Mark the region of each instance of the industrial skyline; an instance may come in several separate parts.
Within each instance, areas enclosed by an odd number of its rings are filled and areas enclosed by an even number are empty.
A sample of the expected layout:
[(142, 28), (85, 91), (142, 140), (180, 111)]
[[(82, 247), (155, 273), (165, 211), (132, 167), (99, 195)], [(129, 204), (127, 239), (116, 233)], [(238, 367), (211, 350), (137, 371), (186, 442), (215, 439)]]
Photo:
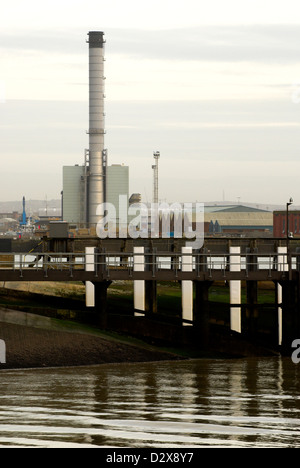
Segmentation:
[(28, 199), (59, 198), (62, 184), (61, 167), (83, 159), (83, 149), (88, 146), (86, 131), (88, 127), (88, 67), (85, 41), (86, 31), (103, 30), (108, 41), (105, 54), (106, 96), (106, 143), (110, 164), (123, 163), (130, 167), (130, 192), (141, 193), (144, 201), (152, 201), (152, 153), (158, 147), (163, 157), (160, 161), (160, 199), (189, 201), (230, 200), (269, 204), (283, 204), (292, 195), (297, 203), (299, 162), (300, 94), (300, 70), (297, 45), (300, 38), (300, 30), (295, 12), (298, 6), (296, 1), (279, 2), (235, 1), (222, 2), (215, 0), (208, 5), (198, 1), (153, 3), (145, 6), (136, 1), (118, 2), (113, 6), (103, 2), (91, 2), (89, 10), (80, 2), (73, 2), (71, 17), (67, 1), (44, 4), (31, 0), (25, 3), (17, 0), (13, 5), (6, 4), (1, 15), (1, 62), (0, 131), (3, 167), (0, 200), (22, 199), (24, 193)]

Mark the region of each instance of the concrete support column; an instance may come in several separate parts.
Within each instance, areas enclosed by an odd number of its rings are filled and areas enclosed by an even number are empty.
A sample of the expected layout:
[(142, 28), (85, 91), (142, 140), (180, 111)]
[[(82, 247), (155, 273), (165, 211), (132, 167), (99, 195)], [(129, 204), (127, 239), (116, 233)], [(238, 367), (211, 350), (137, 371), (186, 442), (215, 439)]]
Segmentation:
[[(145, 280), (145, 312), (149, 314), (157, 314), (157, 280)], [(152, 247), (149, 252), (148, 248), (145, 257), (145, 262), (146, 260), (145, 269), (147, 271), (151, 271), (154, 278), (156, 267), (156, 255)]]
[[(282, 346), (282, 308), (278, 305), (282, 303), (283, 297), (282, 286), (279, 284), (277, 284), (277, 294), (278, 316), (278, 344)], [(277, 258), (277, 270), (280, 271), (288, 271), (287, 252), (287, 247), (278, 247), (277, 250), (278, 255)]]
[(287, 280), (282, 283), (282, 340), (281, 344), (283, 352), (290, 355), (292, 342), (300, 337), (299, 332), (299, 284), (295, 281)]
[[(230, 305), (237, 304), (241, 304), (241, 280), (230, 280)], [(240, 247), (230, 247), (230, 272), (237, 272), (241, 271), (241, 264)], [(241, 307), (231, 307), (230, 312), (230, 324), (231, 330), (241, 333)]]
[(246, 319), (247, 323), (246, 326), (248, 334), (252, 336), (256, 334), (258, 329), (257, 323), (258, 321), (258, 307), (257, 309), (258, 301), (258, 281), (246, 281), (247, 297), (247, 304), (249, 305), (246, 310)]
[[(95, 270), (95, 251), (96, 251), (95, 247), (86, 247), (85, 250), (85, 271), (90, 272), (96, 271)], [(93, 283), (89, 281), (86, 281), (85, 285), (86, 295), (86, 307), (95, 307), (95, 288)]]
[(93, 284), (94, 288), (95, 296), (94, 294), (95, 300), (95, 308), (97, 315), (97, 324), (102, 328), (106, 328), (107, 326), (107, 291), (109, 284), (109, 282), (105, 281), (101, 282), (96, 282)]
[(145, 283), (145, 312), (150, 313), (156, 314), (157, 312), (157, 282), (155, 281), (146, 280)]
[[(193, 321), (193, 281), (187, 280), (183, 280), (181, 285), (182, 287), (182, 319)], [(193, 266), (192, 247), (182, 247), (182, 272), (188, 272), (193, 270)], [(183, 323), (184, 326), (191, 324)]]
[[(246, 331), (250, 336), (256, 335), (258, 330), (258, 318), (259, 314), (258, 307), (258, 281), (246, 281), (246, 293), (247, 297), (246, 301), (248, 305), (246, 309), (245, 325)], [(247, 275), (249, 272), (258, 271), (258, 260), (257, 256), (258, 252), (258, 249), (252, 246), (250, 248), (246, 248), (246, 267)]]
[(209, 322), (209, 289), (212, 283), (208, 281), (195, 281), (195, 305), (193, 315), (194, 325), (197, 329), (197, 336), (199, 337), (200, 347), (205, 348), (209, 343), (209, 333), (210, 329)]
[[(134, 280), (134, 302), (135, 316), (144, 315), (145, 309), (145, 280)], [(134, 272), (145, 272), (145, 262), (144, 247), (134, 247), (133, 262), (133, 268)], [(142, 314), (138, 312), (138, 311), (144, 312)]]

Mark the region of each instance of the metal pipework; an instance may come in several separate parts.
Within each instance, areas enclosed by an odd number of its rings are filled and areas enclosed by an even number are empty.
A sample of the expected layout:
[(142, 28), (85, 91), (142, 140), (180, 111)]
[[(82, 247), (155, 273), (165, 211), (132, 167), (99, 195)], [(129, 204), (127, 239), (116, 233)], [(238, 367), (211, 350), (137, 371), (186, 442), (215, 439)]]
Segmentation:
[(88, 33), (89, 37), (88, 41), (89, 45), (89, 138), (89, 178), (88, 201), (88, 219), (90, 226), (95, 226), (99, 220), (99, 216), (96, 215), (98, 205), (104, 202), (103, 162), (102, 156), (104, 148), (104, 135), (105, 133), (104, 126), (104, 45), (105, 41), (103, 32), (93, 31)]

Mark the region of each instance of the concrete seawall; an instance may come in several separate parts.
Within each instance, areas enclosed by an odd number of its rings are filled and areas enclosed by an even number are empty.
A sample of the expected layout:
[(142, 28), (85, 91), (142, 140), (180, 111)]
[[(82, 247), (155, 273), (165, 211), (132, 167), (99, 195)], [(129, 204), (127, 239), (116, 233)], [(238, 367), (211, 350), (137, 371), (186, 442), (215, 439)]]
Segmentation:
[(87, 331), (79, 325), (71, 324), (31, 314), (0, 309), (0, 340), (4, 340), (6, 347), (6, 364), (0, 363), (0, 369), (32, 368), (66, 366), (95, 365), (109, 363), (136, 362), (143, 362), (180, 359), (174, 354), (163, 352), (153, 348), (128, 344), (119, 339), (101, 336), (100, 332)]

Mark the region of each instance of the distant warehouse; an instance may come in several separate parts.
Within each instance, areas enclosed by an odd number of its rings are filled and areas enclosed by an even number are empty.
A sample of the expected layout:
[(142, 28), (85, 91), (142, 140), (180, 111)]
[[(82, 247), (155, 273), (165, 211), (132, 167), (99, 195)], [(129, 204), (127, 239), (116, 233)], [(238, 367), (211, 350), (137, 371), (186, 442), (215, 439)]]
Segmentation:
[(273, 234), (273, 216), (272, 212), (241, 205), (231, 205), (219, 206), (205, 206), (205, 212), (204, 216), (205, 226), (205, 232), (206, 236), (221, 235), (244, 236), (249, 236), (253, 237), (258, 236), (262, 236), (271, 237)]

